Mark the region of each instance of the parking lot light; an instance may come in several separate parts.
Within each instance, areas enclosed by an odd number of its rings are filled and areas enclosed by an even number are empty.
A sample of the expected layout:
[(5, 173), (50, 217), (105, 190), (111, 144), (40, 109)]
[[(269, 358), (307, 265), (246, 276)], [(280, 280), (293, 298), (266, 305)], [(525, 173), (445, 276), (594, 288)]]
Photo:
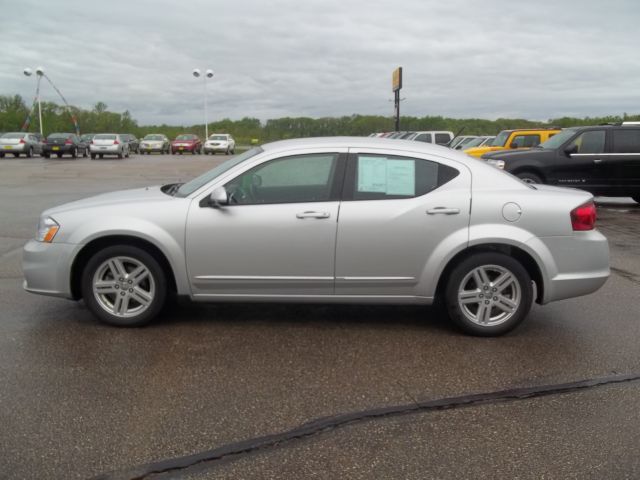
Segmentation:
[[(38, 104), (39, 121), (40, 133), (43, 137), (43, 129), (41, 108), (40, 91), (40, 83), (42, 78), (44, 74), (44, 69), (39, 65), (36, 69), (37, 80), (36, 95), (36, 100)], [(33, 74), (32, 69), (27, 67), (23, 71), (25, 76), (29, 77)]]
[[(208, 126), (207, 103), (207, 79), (213, 78), (214, 74), (213, 70), (207, 69), (203, 77), (204, 93), (204, 112), (205, 134), (205, 141), (208, 137)], [(192, 72), (192, 73), (195, 78), (199, 78), (201, 75), (201, 70), (195, 67)]]

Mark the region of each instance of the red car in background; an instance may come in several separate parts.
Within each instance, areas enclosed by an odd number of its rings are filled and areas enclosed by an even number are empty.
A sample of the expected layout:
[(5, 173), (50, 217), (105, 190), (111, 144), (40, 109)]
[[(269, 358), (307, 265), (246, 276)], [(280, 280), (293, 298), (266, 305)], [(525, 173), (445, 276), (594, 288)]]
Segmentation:
[(182, 134), (177, 136), (175, 140), (171, 142), (171, 154), (181, 154), (184, 152), (189, 152), (193, 154), (200, 154), (202, 151), (202, 143), (198, 136), (193, 134)]

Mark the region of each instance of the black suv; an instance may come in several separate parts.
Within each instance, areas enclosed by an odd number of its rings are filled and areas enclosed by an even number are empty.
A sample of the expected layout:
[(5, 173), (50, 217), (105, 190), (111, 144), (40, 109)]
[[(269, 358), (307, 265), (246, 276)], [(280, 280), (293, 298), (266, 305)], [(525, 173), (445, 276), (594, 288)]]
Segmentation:
[(580, 188), (597, 195), (631, 197), (640, 204), (640, 125), (628, 125), (622, 124), (567, 128), (540, 145), (526, 150), (493, 152), (483, 155), (482, 159), (495, 166), (513, 174), (528, 183), (539, 183)]

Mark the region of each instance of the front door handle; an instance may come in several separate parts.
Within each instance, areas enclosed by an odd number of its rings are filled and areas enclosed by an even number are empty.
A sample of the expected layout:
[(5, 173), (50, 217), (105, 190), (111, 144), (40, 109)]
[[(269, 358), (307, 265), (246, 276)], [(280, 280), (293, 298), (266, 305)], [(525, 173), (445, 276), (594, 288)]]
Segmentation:
[(306, 212), (297, 213), (296, 216), (299, 219), (311, 218), (322, 219), (331, 217), (329, 212), (313, 211), (304, 211)]
[(601, 158), (597, 158), (592, 161), (596, 164), (600, 164), (604, 162), (603, 161)]
[(427, 210), (426, 214), (431, 215), (441, 214), (448, 215), (452, 215), (459, 214), (460, 210), (456, 208), (439, 207), (435, 207), (435, 208)]

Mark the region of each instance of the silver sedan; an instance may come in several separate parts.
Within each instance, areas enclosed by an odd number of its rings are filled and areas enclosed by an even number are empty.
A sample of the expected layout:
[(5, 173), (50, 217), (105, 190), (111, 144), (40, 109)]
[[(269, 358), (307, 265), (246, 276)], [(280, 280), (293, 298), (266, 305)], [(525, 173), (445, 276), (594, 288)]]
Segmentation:
[(22, 132), (17, 132), (13, 133), (6, 133), (0, 136), (0, 158), (12, 153), (14, 157), (18, 157), (22, 154), (29, 158), (36, 154), (42, 154), (42, 143), (36, 135), (34, 134)]
[(159, 313), (170, 290), (200, 302), (282, 302), (443, 305), (450, 319), (466, 333), (486, 336), (504, 334), (525, 319), (533, 301), (541, 304), (591, 293), (602, 287), (609, 275), (608, 242), (595, 227), (595, 207), (589, 192), (523, 183), (510, 175), (449, 148), (416, 142), (369, 138), (323, 138), (276, 142), (242, 153), (189, 182), (104, 194), (44, 211), (35, 237), (24, 247), (24, 286), (29, 292), (83, 300), (99, 319), (112, 325), (136, 326), (148, 323)]

